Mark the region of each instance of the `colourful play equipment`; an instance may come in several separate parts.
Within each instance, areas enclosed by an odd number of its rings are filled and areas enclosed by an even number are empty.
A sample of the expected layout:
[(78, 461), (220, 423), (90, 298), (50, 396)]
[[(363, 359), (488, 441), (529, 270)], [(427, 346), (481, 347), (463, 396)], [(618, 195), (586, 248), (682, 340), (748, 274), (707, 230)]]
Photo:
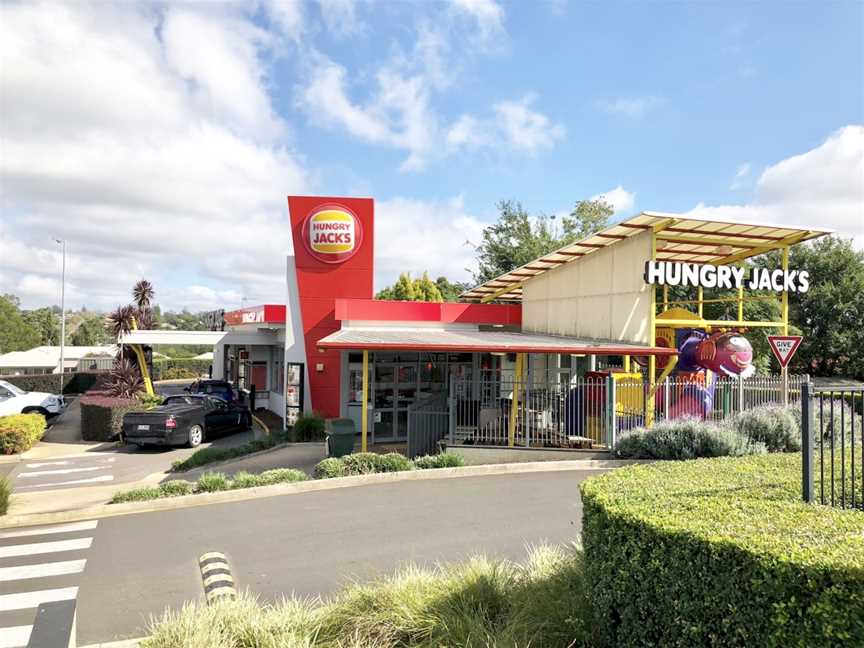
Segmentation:
[[(698, 315), (681, 308), (671, 308), (657, 315), (656, 345), (678, 349), (678, 357), (670, 360), (662, 359), (656, 364), (662, 372), (650, 396), (654, 398), (656, 406), (666, 408), (665, 398), (669, 397), (668, 418), (689, 417), (706, 418), (713, 409), (718, 376), (747, 378), (755, 374), (752, 345), (737, 328), (713, 324), (706, 326)], [(673, 376), (672, 389), (669, 393), (657, 389), (667, 376)]]

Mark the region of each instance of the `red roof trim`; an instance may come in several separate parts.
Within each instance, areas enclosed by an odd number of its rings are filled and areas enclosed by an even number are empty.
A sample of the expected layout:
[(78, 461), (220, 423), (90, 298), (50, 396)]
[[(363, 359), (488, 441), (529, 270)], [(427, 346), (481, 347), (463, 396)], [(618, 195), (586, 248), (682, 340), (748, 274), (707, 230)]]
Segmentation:
[(286, 322), (286, 309), (285, 305), (275, 304), (265, 304), (240, 309), (232, 311), (226, 311), (223, 316), (225, 323), (230, 326), (235, 326), (245, 324), (279, 324), (284, 325)]
[(375, 350), (379, 351), (398, 350), (453, 352), (484, 352), (541, 353), (559, 354), (561, 353), (612, 356), (622, 355), (639, 356), (669, 356), (678, 354), (676, 350), (663, 347), (606, 346), (602, 347), (586, 346), (578, 346), (568, 347), (560, 346), (491, 344), (487, 345), (457, 345), (410, 343), (389, 343), (381, 342), (364, 344), (345, 342), (319, 342), (318, 346), (323, 349), (346, 350)]

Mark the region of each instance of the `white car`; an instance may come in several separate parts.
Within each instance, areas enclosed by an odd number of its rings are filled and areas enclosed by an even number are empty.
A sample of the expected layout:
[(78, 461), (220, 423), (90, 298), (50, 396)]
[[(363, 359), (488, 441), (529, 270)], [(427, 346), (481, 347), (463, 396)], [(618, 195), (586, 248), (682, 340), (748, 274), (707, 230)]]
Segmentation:
[(55, 395), (43, 392), (28, 392), (6, 381), (0, 380), (0, 416), (23, 413), (40, 413), (48, 418), (62, 413), (67, 405), (62, 395)]

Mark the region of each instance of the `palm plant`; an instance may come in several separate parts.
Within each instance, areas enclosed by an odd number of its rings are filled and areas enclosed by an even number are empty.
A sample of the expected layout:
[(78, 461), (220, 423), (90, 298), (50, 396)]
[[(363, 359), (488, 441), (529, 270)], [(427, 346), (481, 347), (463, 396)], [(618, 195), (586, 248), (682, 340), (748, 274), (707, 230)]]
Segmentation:
[(114, 365), (109, 375), (108, 390), (112, 396), (123, 398), (134, 398), (138, 392), (142, 391), (144, 387), (143, 381), (138, 367), (129, 360), (125, 358), (120, 358)]
[(116, 308), (108, 317), (108, 327), (110, 332), (117, 338), (124, 334), (129, 333), (132, 329), (132, 323), (136, 313), (136, 309), (130, 305), (124, 305)]
[(155, 292), (151, 283), (147, 279), (142, 279), (135, 284), (132, 290), (133, 298), (137, 307), (136, 317), (137, 328), (142, 329), (150, 329), (152, 326), (152, 318), (151, 305)]

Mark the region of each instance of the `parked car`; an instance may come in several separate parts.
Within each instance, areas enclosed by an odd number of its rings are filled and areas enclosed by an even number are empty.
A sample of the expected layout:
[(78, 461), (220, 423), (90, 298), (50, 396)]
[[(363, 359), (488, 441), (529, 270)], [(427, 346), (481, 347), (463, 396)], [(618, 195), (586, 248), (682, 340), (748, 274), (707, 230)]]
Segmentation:
[(0, 416), (4, 415), (24, 413), (40, 413), (48, 419), (63, 412), (66, 406), (65, 398), (61, 395), (56, 395), (45, 392), (28, 392), (7, 381), (0, 380)]
[(238, 401), (242, 401), (237, 391), (230, 382), (224, 380), (206, 379), (202, 379), (194, 382), (183, 391), (193, 394), (206, 394), (216, 396), (229, 403)]
[(122, 428), (125, 440), (140, 447), (146, 445), (185, 445), (195, 447), (201, 444), (204, 440), (222, 432), (248, 430), (252, 425), (252, 418), (248, 408), (236, 403), (229, 403), (218, 397), (208, 395), (188, 394), (167, 397), (162, 405), (146, 411), (131, 412), (124, 415)]

